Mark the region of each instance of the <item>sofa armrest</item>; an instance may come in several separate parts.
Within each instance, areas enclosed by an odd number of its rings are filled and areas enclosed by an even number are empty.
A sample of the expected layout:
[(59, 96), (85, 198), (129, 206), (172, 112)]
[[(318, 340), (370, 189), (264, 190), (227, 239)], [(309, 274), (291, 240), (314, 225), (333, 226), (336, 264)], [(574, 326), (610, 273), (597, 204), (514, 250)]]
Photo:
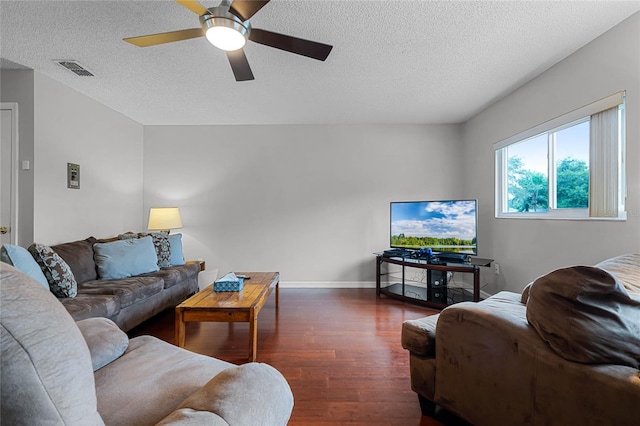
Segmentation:
[(439, 314), (412, 320), (405, 320), (402, 326), (401, 341), (402, 347), (414, 354), (424, 357), (435, 357), (436, 331), (436, 327), (439, 316)]
[(196, 425), (219, 426), (229, 426), (229, 423), (216, 414), (208, 411), (200, 411), (187, 408), (178, 408), (160, 422), (155, 425), (158, 426), (192, 426)]
[(640, 404), (640, 370), (618, 365), (591, 365), (567, 361), (556, 354), (527, 321), (526, 316), (527, 305), (520, 303), (521, 295), (503, 291), (479, 303), (463, 302), (448, 307), (441, 312), (437, 330), (435, 403), (455, 413), (474, 424), (637, 424), (637, 408)]
[(233, 368), (226, 369), (214, 377), (204, 386), (189, 397), (171, 414), (158, 425), (191, 424), (197, 420), (202, 420), (213, 425), (256, 425), (285, 426), (289, 420), (293, 407), (293, 395), (285, 378), (274, 368), (266, 364), (258, 363), (249, 363)]
[(127, 349), (129, 341), (128, 336), (112, 321), (106, 318), (90, 318), (75, 322), (84, 337), (90, 352), (94, 372), (110, 363), (121, 356)]

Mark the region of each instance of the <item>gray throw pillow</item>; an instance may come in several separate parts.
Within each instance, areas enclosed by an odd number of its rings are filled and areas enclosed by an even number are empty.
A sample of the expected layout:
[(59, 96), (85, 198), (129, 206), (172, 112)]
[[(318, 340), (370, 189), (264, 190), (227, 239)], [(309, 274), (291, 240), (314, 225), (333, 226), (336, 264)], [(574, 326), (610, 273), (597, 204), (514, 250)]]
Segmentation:
[(51, 291), (58, 298), (76, 297), (77, 293), (77, 283), (73, 274), (67, 263), (56, 253), (49, 247), (43, 244), (35, 243), (28, 247), (28, 250), (39, 265), (47, 280)]
[(157, 256), (158, 260), (158, 267), (162, 268), (171, 267), (171, 246), (169, 241), (168, 234), (160, 232), (151, 232), (149, 233), (141, 233), (139, 237), (151, 236), (153, 240), (153, 244), (156, 251)]
[(112, 321), (106, 318), (90, 318), (78, 321), (77, 320), (76, 324), (80, 330), (88, 346), (92, 361), (93, 371), (97, 370), (119, 358), (127, 349), (129, 341), (128, 336)]

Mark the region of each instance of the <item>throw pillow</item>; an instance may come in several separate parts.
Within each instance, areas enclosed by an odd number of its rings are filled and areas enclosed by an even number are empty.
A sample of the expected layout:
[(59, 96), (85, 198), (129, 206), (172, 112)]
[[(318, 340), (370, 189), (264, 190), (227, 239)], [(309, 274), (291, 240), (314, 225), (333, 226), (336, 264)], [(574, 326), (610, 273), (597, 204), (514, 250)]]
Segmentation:
[(127, 232), (123, 234), (117, 235), (119, 239), (123, 240), (127, 239), (140, 238), (147, 236), (151, 236), (153, 240), (153, 244), (156, 251), (158, 267), (162, 268), (171, 266), (171, 248), (167, 234), (162, 232), (140, 233)]
[(117, 325), (107, 318), (90, 318), (78, 321), (76, 323), (86, 342), (90, 352), (94, 372), (117, 359), (126, 351), (129, 341), (127, 334), (120, 329)]
[(121, 240), (130, 239), (134, 239), (139, 238), (139, 234), (131, 232), (125, 232), (127, 233), (119, 234), (117, 238)]
[(151, 236), (156, 253), (158, 261), (158, 267), (163, 268), (171, 266), (171, 248), (168, 237), (167, 233), (157, 232), (152, 232), (150, 233), (144, 233), (138, 234), (142, 237), (147, 236)]
[(57, 298), (75, 297), (77, 294), (77, 283), (73, 274), (67, 263), (56, 253), (49, 247), (43, 244), (35, 243), (28, 248), (28, 250), (39, 265), (47, 280), (51, 290)]
[(185, 261), (183, 253), (182, 238), (182, 234), (179, 233), (175, 234), (169, 234), (168, 238), (170, 246), (170, 254), (171, 252), (170, 265), (173, 266), (180, 266), (185, 264)]
[(526, 313), (527, 320), (558, 355), (567, 360), (589, 364), (615, 364), (640, 368), (640, 302), (632, 299), (618, 279), (603, 269), (589, 266), (575, 266), (556, 270), (535, 280), (530, 289)]
[(157, 263), (157, 257), (152, 238), (148, 236), (142, 238), (121, 240), (105, 243), (96, 243), (94, 246), (94, 258), (98, 270), (98, 274), (101, 279), (114, 279), (125, 278), (159, 270)]
[(28, 250), (20, 246), (15, 245), (5, 244), (0, 250), (0, 260), (13, 266), (22, 272), (32, 277), (48, 290), (50, 289), (49, 284), (40, 267)]

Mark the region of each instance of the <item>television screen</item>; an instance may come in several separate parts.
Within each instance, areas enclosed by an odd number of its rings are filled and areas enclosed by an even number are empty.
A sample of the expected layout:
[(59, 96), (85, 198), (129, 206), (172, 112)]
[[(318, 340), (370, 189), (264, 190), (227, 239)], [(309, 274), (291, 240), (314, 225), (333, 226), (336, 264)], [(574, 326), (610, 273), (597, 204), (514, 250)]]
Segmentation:
[(390, 246), (394, 248), (403, 248), (412, 249), (429, 248), (436, 252), (451, 252), (477, 254), (477, 200), (448, 200), (444, 201), (392, 202), (390, 209)]

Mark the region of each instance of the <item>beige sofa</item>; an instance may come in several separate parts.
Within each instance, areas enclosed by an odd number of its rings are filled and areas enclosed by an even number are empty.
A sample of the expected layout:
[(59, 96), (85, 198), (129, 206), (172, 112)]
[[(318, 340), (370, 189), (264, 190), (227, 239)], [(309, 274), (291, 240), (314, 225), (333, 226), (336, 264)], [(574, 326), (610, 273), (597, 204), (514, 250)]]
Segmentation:
[(475, 425), (640, 425), (640, 254), (628, 254), (604, 261), (594, 267), (580, 266), (559, 269), (537, 279), (520, 294), (503, 291), (478, 303), (466, 302), (449, 306), (438, 315), (403, 322), (402, 346), (410, 352), (411, 387), (418, 394), (424, 415), (432, 415), (439, 405)]
[(174, 425), (257, 425), (274, 426), (287, 424), (293, 407), (293, 397), (287, 382), (279, 372), (266, 364), (250, 363), (239, 366), (184, 350), (150, 336), (142, 336), (131, 339), (112, 321), (106, 318), (91, 318), (75, 322), (55, 296), (36, 281), (9, 265), (0, 262), (0, 274), (1, 414), (2, 424), (11, 425)]

